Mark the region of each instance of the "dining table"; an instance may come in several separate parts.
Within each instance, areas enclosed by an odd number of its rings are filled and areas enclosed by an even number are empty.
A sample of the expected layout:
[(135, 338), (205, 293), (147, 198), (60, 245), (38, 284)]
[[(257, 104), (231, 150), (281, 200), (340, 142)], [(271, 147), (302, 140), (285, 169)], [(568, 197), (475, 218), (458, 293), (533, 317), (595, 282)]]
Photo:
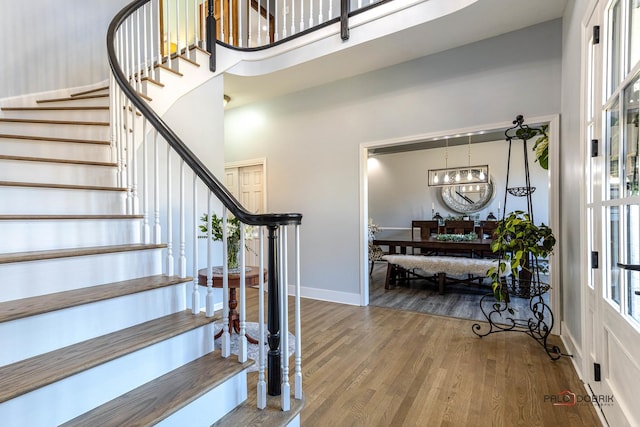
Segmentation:
[(410, 230), (383, 230), (373, 239), (372, 244), (380, 246), (387, 246), (388, 250), (384, 252), (391, 254), (407, 254), (407, 249), (411, 248), (410, 254), (413, 254), (413, 249), (419, 249), (421, 253), (433, 255), (462, 254), (468, 254), (469, 257), (483, 258), (492, 254), (491, 247), (492, 238), (479, 238), (471, 240), (440, 240), (436, 234), (423, 239), (418, 233), (414, 233)]

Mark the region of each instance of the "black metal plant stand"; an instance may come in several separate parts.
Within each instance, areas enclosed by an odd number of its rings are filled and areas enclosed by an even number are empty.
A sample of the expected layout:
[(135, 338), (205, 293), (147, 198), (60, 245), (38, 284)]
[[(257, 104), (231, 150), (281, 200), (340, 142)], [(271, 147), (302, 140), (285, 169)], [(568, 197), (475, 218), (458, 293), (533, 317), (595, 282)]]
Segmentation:
[[(541, 282), (540, 275), (539, 260), (529, 253), (527, 261), (531, 267), (531, 273), (523, 271), (519, 278), (514, 278), (507, 287), (506, 298), (502, 301), (496, 301), (493, 293), (485, 295), (480, 299), (480, 308), (488, 323), (488, 330), (482, 333), (483, 325), (476, 323), (472, 326), (473, 332), (481, 338), (492, 333), (513, 331), (525, 333), (534, 339), (541, 345), (552, 360), (556, 360), (563, 356), (570, 356), (561, 352), (560, 347), (548, 344), (548, 339), (554, 324), (553, 312), (545, 301), (544, 296), (549, 289), (549, 285)], [(542, 133), (542, 130), (524, 125), (524, 118), (519, 114), (513, 122), (514, 126), (505, 131), (505, 137), (509, 144), (506, 184), (502, 215), (502, 221), (505, 217), (508, 196), (521, 197), (526, 197), (528, 216), (533, 222), (532, 200), (531, 196), (536, 188), (531, 186), (529, 173), (527, 140)], [(522, 140), (524, 156), (525, 182), (525, 187), (509, 187), (509, 182), (512, 145), (514, 140)], [(517, 318), (515, 312), (509, 307), (510, 295), (529, 298), (529, 313), (516, 313), (529, 318)], [(499, 260), (504, 253), (499, 253)]]

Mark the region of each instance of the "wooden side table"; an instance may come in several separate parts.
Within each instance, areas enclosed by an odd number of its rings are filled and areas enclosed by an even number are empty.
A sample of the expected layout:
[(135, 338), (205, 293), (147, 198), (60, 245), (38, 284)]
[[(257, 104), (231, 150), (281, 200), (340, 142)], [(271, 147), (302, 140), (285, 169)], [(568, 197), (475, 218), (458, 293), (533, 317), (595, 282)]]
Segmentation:
[[(229, 333), (240, 333), (240, 328), (239, 315), (237, 309), (238, 301), (237, 303), (236, 290), (241, 286), (240, 279), (240, 273), (228, 273), (229, 300)], [(256, 266), (246, 266), (245, 279), (244, 287), (259, 285), (259, 268)], [(223, 288), (223, 280), (221, 271), (221, 267), (213, 267), (213, 287), (218, 288)], [(198, 284), (207, 287), (207, 268), (198, 270)], [(254, 344), (258, 344), (257, 340), (245, 333), (248, 342)], [(267, 282), (267, 270), (264, 268), (263, 273), (264, 281)], [(223, 334), (223, 329), (214, 336), (215, 340)]]

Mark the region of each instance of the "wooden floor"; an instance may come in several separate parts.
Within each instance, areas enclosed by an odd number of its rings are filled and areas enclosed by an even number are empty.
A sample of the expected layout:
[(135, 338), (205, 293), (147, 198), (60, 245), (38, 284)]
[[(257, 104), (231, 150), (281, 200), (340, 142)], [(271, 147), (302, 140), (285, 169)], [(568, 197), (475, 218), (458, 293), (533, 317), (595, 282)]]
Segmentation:
[[(436, 282), (421, 279), (414, 279), (390, 289), (384, 289), (386, 277), (387, 263), (381, 262), (375, 264), (373, 273), (370, 279), (370, 305), (460, 318), (462, 319), (487, 320), (480, 308), (480, 301), (483, 296), (491, 292), (489, 285), (481, 286), (466, 284), (448, 284), (445, 289), (445, 294), (440, 296)], [(531, 314), (529, 306), (529, 299), (523, 298), (511, 297), (511, 305), (516, 311), (517, 317), (530, 318)], [(491, 305), (495, 302), (492, 297), (484, 301), (485, 312), (491, 312)], [(548, 304), (548, 293), (544, 299)]]
[[(303, 388), (306, 401), (301, 418), (303, 426), (475, 426), (601, 426), (596, 412), (590, 404), (579, 404), (575, 406), (553, 406), (548, 397), (567, 390), (583, 396), (585, 391), (568, 358), (552, 362), (538, 343), (522, 333), (499, 333), (478, 339), (472, 332), (472, 321), (379, 307), (360, 307), (302, 299)], [(250, 312), (256, 313), (257, 293), (249, 291), (247, 295)], [(257, 372), (249, 373), (250, 393), (257, 379)], [(553, 344), (560, 344), (560, 340), (554, 337)], [(290, 360), (293, 372), (293, 356)]]

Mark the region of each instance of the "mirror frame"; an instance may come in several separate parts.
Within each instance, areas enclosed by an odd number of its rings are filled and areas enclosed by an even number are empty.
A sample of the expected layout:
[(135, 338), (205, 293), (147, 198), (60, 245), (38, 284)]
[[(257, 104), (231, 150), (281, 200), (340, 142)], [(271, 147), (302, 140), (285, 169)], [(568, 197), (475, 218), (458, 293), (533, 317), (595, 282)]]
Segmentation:
[(461, 213), (474, 213), (479, 211), (486, 207), (491, 201), (494, 195), (495, 189), (491, 178), (488, 183), (484, 184), (485, 191), (482, 193), (480, 198), (477, 202), (464, 204), (458, 201), (454, 196), (453, 192), (455, 188), (460, 187), (457, 185), (441, 186), (441, 197), (444, 205), (456, 212)]

